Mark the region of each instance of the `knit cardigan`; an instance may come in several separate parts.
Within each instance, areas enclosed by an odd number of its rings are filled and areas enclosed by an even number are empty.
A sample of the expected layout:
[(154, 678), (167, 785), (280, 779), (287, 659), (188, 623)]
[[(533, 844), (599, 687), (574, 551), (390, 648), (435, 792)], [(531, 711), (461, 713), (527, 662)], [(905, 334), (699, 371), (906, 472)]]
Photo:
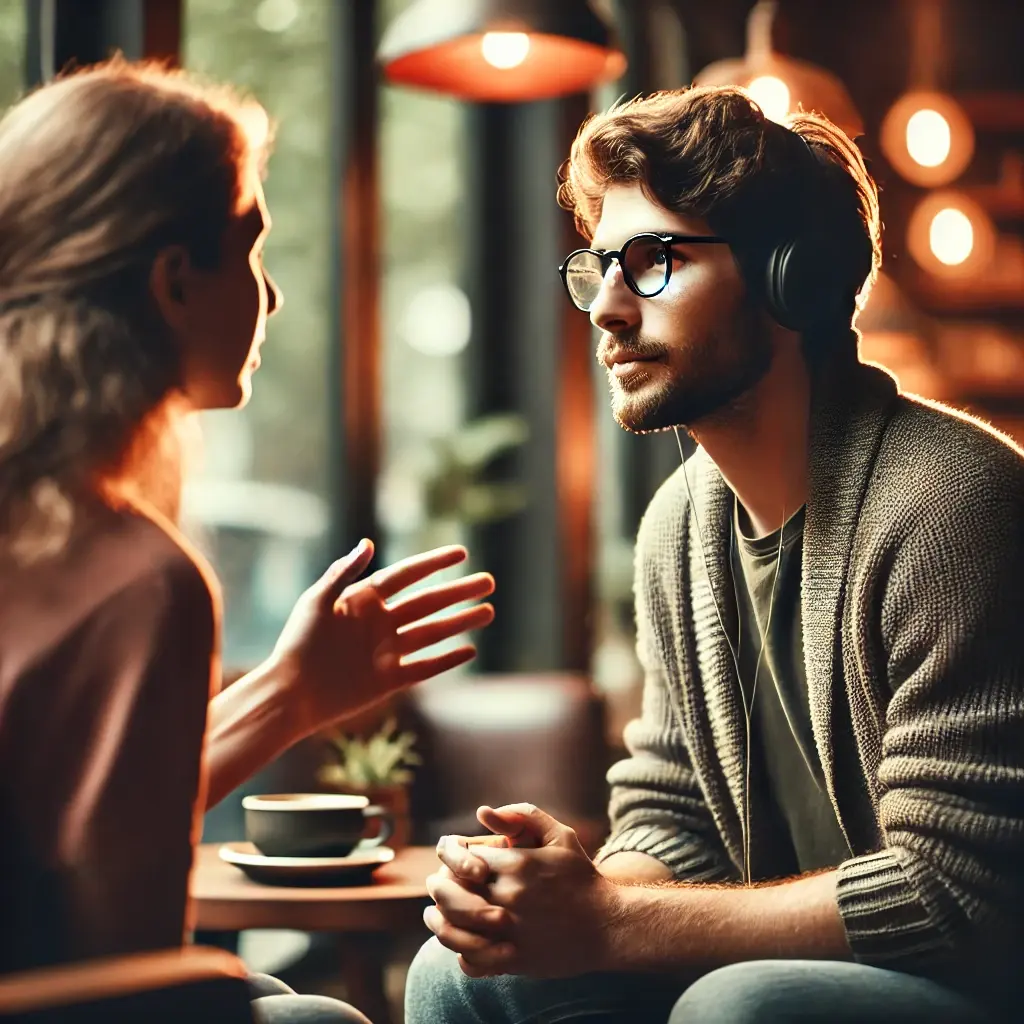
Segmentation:
[[(813, 390), (802, 570), (803, 646), (814, 737), (828, 792), (854, 856), (837, 867), (836, 897), (852, 953), (862, 963), (969, 983), (1024, 964), (1024, 480), (1023, 453), (1003, 437), (973, 418), (899, 394), (892, 378), (878, 368), (856, 362)], [(609, 770), (611, 835), (597, 859), (622, 851), (641, 851), (668, 865), (677, 880), (727, 880), (741, 877), (745, 734), (740, 689), (710, 588), (728, 628), (735, 624), (727, 561), (732, 494), (707, 454), (700, 449), (687, 464), (693, 507), (678, 469), (655, 494), (640, 527), (636, 551), (635, 591), (639, 657), (645, 672), (642, 715), (625, 729), (629, 757)], [(706, 550), (707, 572), (694, 522), (696, 513)]]

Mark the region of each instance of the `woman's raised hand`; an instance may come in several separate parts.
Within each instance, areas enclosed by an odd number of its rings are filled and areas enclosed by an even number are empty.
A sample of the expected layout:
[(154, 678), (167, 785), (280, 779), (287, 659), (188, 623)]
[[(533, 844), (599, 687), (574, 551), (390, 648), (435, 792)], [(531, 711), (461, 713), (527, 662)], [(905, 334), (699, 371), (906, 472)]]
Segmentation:
[(494, 619), (493, 607), (486, 603), (452, 611), (454, 605), (481, 599), (494, 592), (494, 579), (489, 573), (477, 573), (402, 595), (402, 591), (434, 574), (464, 561), (468, 554), (462, 546), (441, 547), (400, 561), (359, 580), (373, 556), (373, 543), (364, 539), (351, 553), (336, 562), (298, 599), (271, 656), (283, 682), (292, 691), (291, 710), (298, 716), (296, 724), (301, 734), (308, 734), (363, 709), (395, 691), (420, 682), (472, 660), (476, 648), (468, 642), (443, 653), (415, 656), (426, 648), (460, 634), (486, 626)]

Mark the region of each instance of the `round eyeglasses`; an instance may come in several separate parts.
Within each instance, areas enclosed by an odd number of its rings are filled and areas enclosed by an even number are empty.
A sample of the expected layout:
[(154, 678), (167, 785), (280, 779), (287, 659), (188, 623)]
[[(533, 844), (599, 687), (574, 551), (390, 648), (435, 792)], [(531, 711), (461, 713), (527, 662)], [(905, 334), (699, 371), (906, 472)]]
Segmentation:
[(601, 290), (605, 278), (613, 262), (619, 263), (625, 284), (640, 297), (649, 298), (657, 295), (668, 285), (672, 270), (672, 247), (681, 244), (710, 243), (728, 243), (723, 237), (711, 235), (660, 234), (644, 232), (629, 238), (619, 250), (604, 251), (586, 248), (574, 250), (558, 269), (569, 296), (578, 309), (589, 313)]

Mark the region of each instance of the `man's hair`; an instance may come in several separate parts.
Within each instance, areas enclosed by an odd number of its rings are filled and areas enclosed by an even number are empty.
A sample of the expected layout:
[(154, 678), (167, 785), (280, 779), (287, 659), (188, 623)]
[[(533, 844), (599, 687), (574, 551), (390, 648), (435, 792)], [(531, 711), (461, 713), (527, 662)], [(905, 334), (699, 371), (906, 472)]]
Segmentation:
[[(849, 268), (849, 308), (841, 310), (845, 322), (823, 325), (838, 333), (846, 332), (872, 286), (882, 259), (877, 189), (854, 142), (823, 116), (807, 113), (791, 114), (784, 127), (769, 120), (745, 91), (730, 87), (692, 87), (613, 105), (607, 112), (590, 117), (580, 129), (562, 171), (558, 202), (573, 213), (579, 232), (592, 239), (606, 191), (614, 185), (639, 185), (649, 199), (666, 209), (705, 220), (714, 232), (728, 239), (753, 294), (762, 296), (766, 258), (775, 246), (794, 237), (808, 224), (829, 240), (830, 249), (846, 255), (842, 265)], [(807, 147), (793, 136), (799, 133)]]
[(221, 240), (228, 226), (252, 200), (251, 175), (262, 168), (270, 143), (270, 122), (263, 108), (223, 87), (203, 84), (183, 72), (117, 59), (62, 77), (21, 99), (0, 121), (0, 551), (24, 561), (61, 549), (73, 522), (77, 497), (93, 492), (99, 482), (129, 473), (125, 460), (151, 434), (150, 454), (166, 448), (171, 424), (165, 415), (181, 382), (178, 352), (149, 295), (149, 274), (160, 248), (182, 244), (193, 262), (204, 269), (219, 266)]

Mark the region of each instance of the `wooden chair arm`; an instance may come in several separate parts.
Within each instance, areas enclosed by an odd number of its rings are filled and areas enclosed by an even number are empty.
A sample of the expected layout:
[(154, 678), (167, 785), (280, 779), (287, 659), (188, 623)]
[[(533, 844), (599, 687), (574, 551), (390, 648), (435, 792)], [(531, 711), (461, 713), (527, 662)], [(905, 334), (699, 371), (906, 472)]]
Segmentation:
[(72, 1022), (144, 1020), (148, 1024), (174, 1020), (197, 1022), (217, 1020), (217, 1024), (251, 1024), (245, 966), (238, 958), (222, 950), (200, 947), (185, 948), (100, 959), (29, 971), (0, 978), (0, 1021), (51, 1021)]

